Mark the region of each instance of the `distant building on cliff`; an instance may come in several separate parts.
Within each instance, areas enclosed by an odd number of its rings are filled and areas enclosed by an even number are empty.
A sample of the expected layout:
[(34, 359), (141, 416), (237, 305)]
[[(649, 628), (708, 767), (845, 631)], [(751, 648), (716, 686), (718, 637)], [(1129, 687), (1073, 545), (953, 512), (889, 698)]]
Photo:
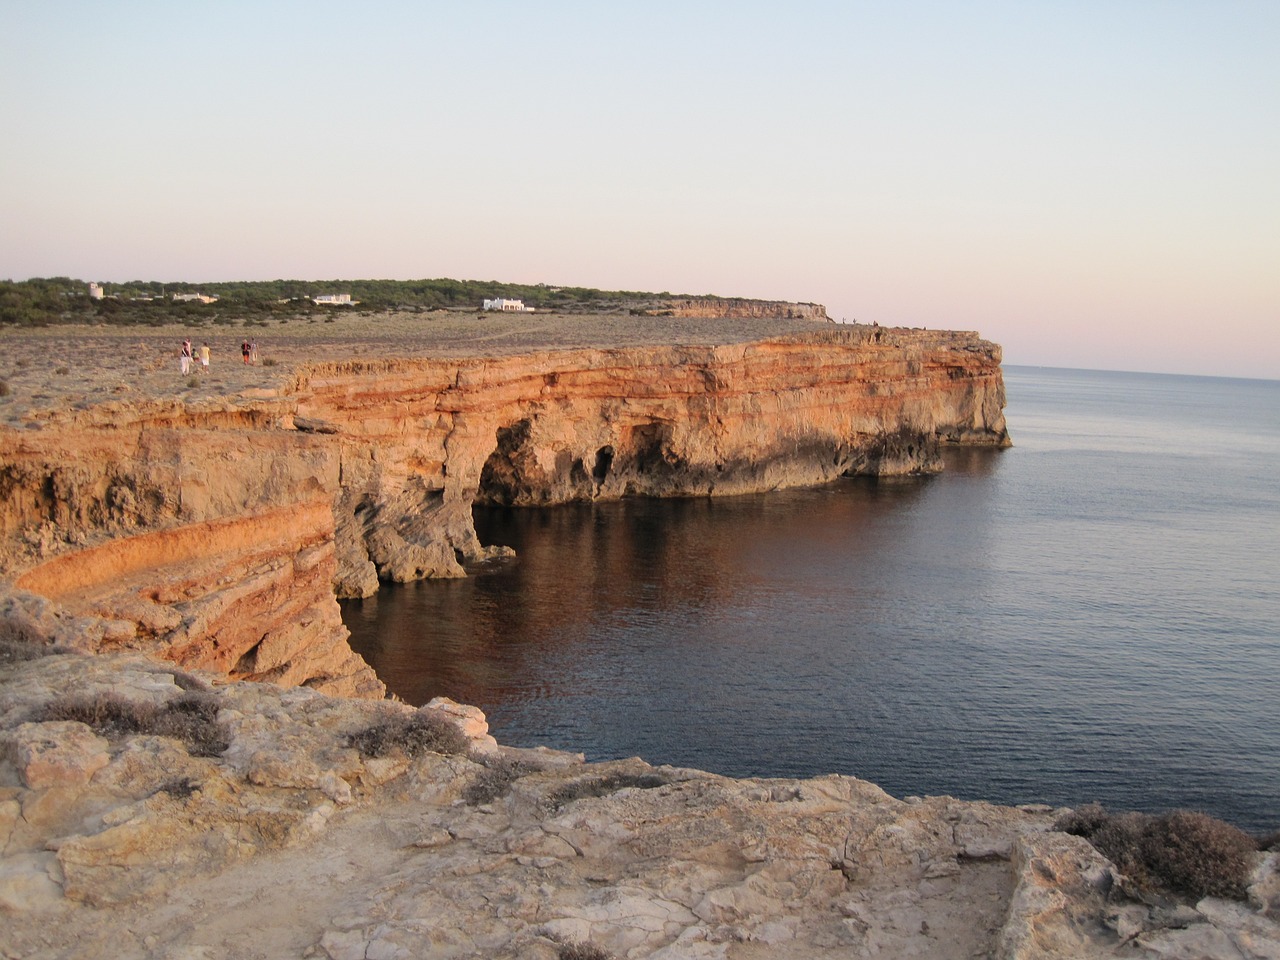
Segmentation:
[(313, 302), (318, 305), (343, 305), (350, 306), (359, 302), (352, 300), (351, 294), (346, 293), (344, 294), (332, 294), (320, 295), (312, 298)]
[(506, 312), (534, 312), (534, 308), (525, 306), (521, 300), (503, 299), (485, 299), (483, 309), (487, 311), (492, 310)]
[(100, 300), (104, 298), (104, 290), (102, 286), (95, 282), (90, 282), (88, 285), (88, 292), (91, 299)]
[(176, 293), (172, 295), (173, 302), (199, 302), (205, 304), (209, 304), (215, 302), (219, 299), (217, 295), (206, 295), (198, 293)]

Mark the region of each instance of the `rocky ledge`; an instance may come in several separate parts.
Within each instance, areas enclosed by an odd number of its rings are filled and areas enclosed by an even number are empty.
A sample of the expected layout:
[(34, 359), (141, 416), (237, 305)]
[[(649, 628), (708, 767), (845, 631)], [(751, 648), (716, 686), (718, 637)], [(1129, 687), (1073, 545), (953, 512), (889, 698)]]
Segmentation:
[[(870, 783), (839, 775), (803, 780), (738, 780), (631, 760), (597, 763), (554, 751), (506, 749), (492, 741), (480, 711), (441, 700), (421, 708), (185, 673), (139, 654), (90, 656), (9, 642), (0, 669), (0, 957), (53, 958), (117, 958), (523, 958), (603, 957), (738, 960), (853, 957), (1008, 958), (1272, 958), (1280, 956), (1280, 883), (1275, 854), (1258, 855), (1246, 903), (1208, 898), (1186, 903), (1140, 891), (1085, 840), (1053, 829), (1060, 812), (1040, 806), (1009, 808), (943, 797), (895, 799)], [(167, 716), (197, 718), (175, 728), (155, 719)]]

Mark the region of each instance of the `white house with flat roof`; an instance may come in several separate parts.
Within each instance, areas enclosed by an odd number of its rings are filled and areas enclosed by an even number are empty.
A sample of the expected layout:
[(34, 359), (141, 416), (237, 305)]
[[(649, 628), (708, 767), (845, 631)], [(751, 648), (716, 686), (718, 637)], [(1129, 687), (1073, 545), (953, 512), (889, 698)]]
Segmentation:
[(313, 302), (318, 305), (353, 305), (359, 301), (352, 301), (351, 294), (346, 293), (342, 294), (332, 294), (320, 295), (312, 298)]
[(533, 312), (534, 308), (526, 307), (521, 300), (505, 299), (484, 300), (483, 310), (490, 310), (506, 312)]

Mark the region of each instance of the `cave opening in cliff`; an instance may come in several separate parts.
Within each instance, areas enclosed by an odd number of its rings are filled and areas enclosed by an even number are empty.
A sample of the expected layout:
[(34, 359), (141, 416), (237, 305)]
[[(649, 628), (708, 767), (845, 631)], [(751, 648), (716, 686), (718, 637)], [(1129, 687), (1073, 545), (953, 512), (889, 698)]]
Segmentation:
[(615, 454), (614, 448), (610, 445), (606, 445), (598, 449), (592, 471), (592, 477), (596, 485), (603, 483), (607, 476), (612, 466)]
[(536, 466), (536, 460), (530, 447), (531, 422), (526, 418), (496, 431), (496, 446), (485, 462), (481, 474), (475, 503), (508, 506), (525, 501), (533, 493), (527, 475), (531, 466)]

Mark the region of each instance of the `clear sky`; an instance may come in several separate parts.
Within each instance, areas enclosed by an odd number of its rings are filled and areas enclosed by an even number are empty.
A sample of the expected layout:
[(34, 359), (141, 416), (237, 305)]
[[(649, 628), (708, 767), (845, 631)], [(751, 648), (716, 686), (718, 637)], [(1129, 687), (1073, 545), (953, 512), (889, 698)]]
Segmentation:
[(104, 281), (449, 277), (821, 301), (833, 317), (900, 325), (976, 329), (1004, 345), (1006, 362), (1280, 378), (1280, 3), (1275, 0), (933, 0), (809, 2), (437, 2), (93, 2), (0, 0), (0, 278), (63, 275)]

